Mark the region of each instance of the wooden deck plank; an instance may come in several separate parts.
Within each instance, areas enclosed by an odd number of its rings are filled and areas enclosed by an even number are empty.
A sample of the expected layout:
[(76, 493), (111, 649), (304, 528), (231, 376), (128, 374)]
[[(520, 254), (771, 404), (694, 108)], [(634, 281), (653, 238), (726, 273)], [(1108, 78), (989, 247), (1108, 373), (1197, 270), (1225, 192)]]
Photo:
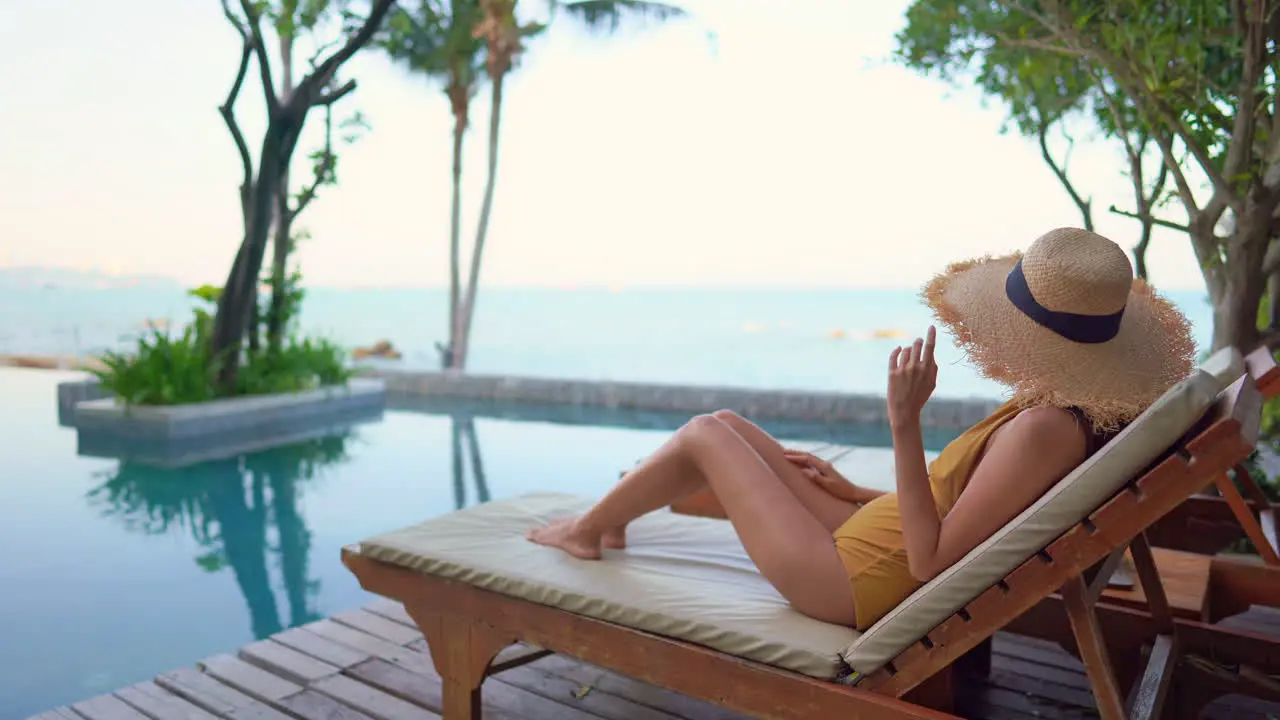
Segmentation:
[(374, 720), (370, 716), (344, 704), (324, 694), (312, 689), (308, 689), (294, 695), (281, 699), (278, 703), (279, 707), (304, 720)]
[[(964, 716), (984, 720), (992, 716), (1007, 716), (1011, 713), (1038, 718), (1054, 718), (1058, 720), (1094, 720), (1099, 716), (1095, 711), (1061, 705), (1033, 695), (988, 686), (982, 689), (977, 695), (979, 702), (966, 709)], [(998, 708), (1006, 712), (992, 712)]]
[(1024, 712), (1001, 705), (999, 693), (994, 694), (991, 688), (979, 686), (963, 689), (956, 710), (959, 715), (970, 720), (1047, 720), (1057, 716), (1037, 711)]
[(1027, 661), (1000, 654), (993, 654), (991, 666), (993, 671), (998, 670), (1034, 678), (1038, 682), (1055, 684), (1063, 687), (1081, 689), (1089, 689), (1090, 687), (1082, 667), (1070, 670), (1047, 665), (1033, 664)]
[[(516, 643), (505, 648), (496, 655), (489, 667), (489, 674), (493, 675), (504, 672), (512, 668), (519, 667), (551, 655), (550, 651), (532, 645), (521, 643)], [(425, 653), (430, 653), (425, 639), (419, 639), (407, 645), (410, 649)]]
[(646, 683), (641, 682), (599, 667), (581, 662), (565, 656), (553, 655), (535, 662), (532, 666), (559, 676), (576, 683), (593, 687), (599, 690), (678, 717), (702, 720), (746, 720), (747, 716), (719, 706)]
[(216, 716), (178, 696), (172, 694), (151, 682), (145, 682), (117, 690), (115, 695), (154, 720), (217, 720)]
[[(226, 716), (227, 720), (297, 720), (299, 719), (260, 703), (255, 703), (232, 712)], [(308, 718), (302, 720), (330, 720), (326, 718)]]
[[(411, 672), (402, 667), (378, 658), (370, 658), (365, 661), (344, 670), (344, 674), (397, 697), (437, 712), (442, 708), (442, 685), (438, 676), (427, 676)], [(493, 699), (487, 692), (482, 695), (486, 710), (490, 709)]]
[(303, 626), (305, 629), (327, 639), (405, 667), (410, 670), (422, 674), (434, 674), (434, 667), (430, 659), (425, 653), (395, 644), (368, 634), (345, 625), (327, 620), (322, 620)]
[(333, 615), (332, 620), (396, 644), (404, 646), (424, 637), (418, 630), (361, 609), (357, 609)]
[(993, 639), (993, 655), (1003, 655), (1035, 663), (1049, 667), (1054, 667), (1069, 671), (1083, 673), (1083, 665), (1080, 660), (1058, 645), (1047, 641), (1006, 633), (998, 633)]
[(571, 711), (585, 718), (603, 718), (607, 720), (680, 720), (676, 716), (597, 689), (593, 685), (578, 683), (531, 666), (526, 666), (507, 671), (500, 676), (502, 682), (527, 691), (532, 694), (566, 706), (560, 716), (569, 717)]
[(988, 686), (1040, 697), (1060, 704), (1082, 708), (1091, 708), (1095, 702), (1091, 691), (1057, 683), (1043, 681), (1033, 676), (1001, 669), (993, 668), (990, 676), (981, 682), (985, 682)]
[(70, 706), (87, 720), (150, 720), (149, 718), (119, 698), (113, 695), (101, 695), (74, 704)]
[(388, 598), (380, 598), (364, 606), (366, 611), (383, 617), (411, 628), (417, 629), (416, 623), (404, 608), (402, 604)]
[(230, 655), (219, 655), (201, 661), (198, 665), (205, 673), (249, 696), (268, 704), (272, 704), (285, 697), (301, 692), (303, 687)]
[[(513, 720), (595, 720), (596, 716), (587, 714), (573, 708), (513, 686), (504, 681), (505, 674), (501, 677), (491, 677), (484, 682), (482, 697), (486, 718), (505, 718)], [(391, 694), (437, 712), (442, 708), (441, 679), (433, 673), (429, 676), (411, 672), (402, 667), (374, 658), (343, 673)]]
[(252, 643), (240, 649), (239, 656), (247, 662), (277, 675), (287, 680), (305, 685), (324, 677), (335, 674), (341, 671), (339, 667), (325, 662), (269, 639)]
[(439, 720), (440, 715), (417, 705), (413, 704), (346, 676), (338, 675), (318, 680), (311, 688), (344, 704), (355, 708), (378, 720)]
[(322, 637), (304, 628), (292, 628), (272, 636), (271, 640), (321, 661), (340, 668), (350, 667), (370, 658), (372, 655)]
[(159, 675), (155, 680), (155, 684), (216, 715), (229, 716), (238, 710), (262, 704), (252, 698), (193, 668), (181, 668)]

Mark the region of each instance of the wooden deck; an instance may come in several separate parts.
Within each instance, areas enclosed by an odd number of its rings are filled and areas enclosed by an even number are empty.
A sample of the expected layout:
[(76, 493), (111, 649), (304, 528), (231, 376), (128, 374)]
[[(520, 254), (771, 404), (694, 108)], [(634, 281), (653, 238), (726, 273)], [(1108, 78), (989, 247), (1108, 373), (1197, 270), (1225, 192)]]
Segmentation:
[[(149, 681), (37, 715), (30, 720), (424, 720), (440, 717), (441, 684), (425, 651), (425, 641), (399, 604), (381, 600), (363, 608), (288, 630), (241, 648), (238, 652), (209, 658), (193, 667), (168, 671)], [(484, 694), (486, 718), (542, 720), (738, 720), (744, 716), (564, 657), (551, 655), (502, 671), (485, 681)], [(1046, 720), (1096, 717), (1092, 693), (1080, 662), (1056, 645), (1003, 632), (995, 638), (990, 676), (964, 682), (958, 715), (977, 720)], [(1242, 697), (1223, 698), (1207, 709), (1204, 718), (1259, 719), (1280, 716), (1280, 706)], [(1280, 635), (1280, 612), (1258, 608), (1227, 622)], [(515, 666), (534, 650), (517, 646), (499, 656), (498, 662)]]

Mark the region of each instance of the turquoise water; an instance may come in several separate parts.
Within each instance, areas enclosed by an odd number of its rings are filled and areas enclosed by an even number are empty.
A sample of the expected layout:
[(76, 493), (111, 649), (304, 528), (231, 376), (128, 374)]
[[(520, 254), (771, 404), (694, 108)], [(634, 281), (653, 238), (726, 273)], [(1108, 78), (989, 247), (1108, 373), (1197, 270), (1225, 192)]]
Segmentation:
[[(153, 677), (282, 629), (360, 605), (370, 600), (338, 560), (342, 544), (484, 500), (547, 490), (599, 495), (621, 471), (655, 448), (681, 419), (656, 414), (610, 414), (611, 427), (478, 417), (471, 426), (458, 415), (393, 412), (346, 435), (179, 470), (160, 470), (127, 462), (78, 456), (75, 431), (57, 425), (56, 384), (74, 374), (0, 369), (0, 637), (0, 720), (14, 720)], [(876, 433), (836, 428), (765, 425), (781, 437), (877, 445)], [(463, 472), (454, 474), (454, 432), (459, 432)], [(521, 417), (537, 419), (540, 410), (524, 408)], [(590, 413), (568, 420), (592, 423)], [(473, 439), (480, 472), (471, 462)], [(515, 411), (488, 407), (486, 413)]]
[[(912, 290), (693, 290), (550, 290), (486, 288), (479, 297), (470, 369), (477, 372), (763, 387), (883, 392), (887, 354), (903, 339), (869, 339), (875, 331), (896, 330), (915, 336), (925, 330), (931, 318)], [(149, 318), (182, 322), (188, 317), (187, 303), (180, 289), (137, 288), (113, 290), (44, 289), (0, 286), (0, 352), (84, 353), (118, 345)], [(438, 363), (432, 345), (444, 337), (446, 294), (437, 290), (316, 290), (309, 291), (302, 314), (303, 325), (351, 347), (387, 338), (405, 353), (404, 366), (433, 367)], [(963, 366), (951, 343), (940, 343), (939, 350), (939, 397), (997, 396), (1000, 389)], [(1211, 334), (1211, 314), (1202, 292), (1183, 291), (1168, 294), (1192, 320), (1197, 339), (1205, 346)]]

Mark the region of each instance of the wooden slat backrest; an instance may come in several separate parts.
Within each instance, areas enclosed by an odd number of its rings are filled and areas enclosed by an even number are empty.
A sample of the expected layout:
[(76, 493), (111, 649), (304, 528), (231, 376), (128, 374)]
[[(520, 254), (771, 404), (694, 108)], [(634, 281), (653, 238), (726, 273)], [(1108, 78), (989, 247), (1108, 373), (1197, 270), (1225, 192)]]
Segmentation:
[(1242, 377), (1220, 395), (1218, 402), (1191, 434), (1154, 466), (1086, 518), (916, 642), (880, 670), (863, 678), (858, 686), (901, 697), (1064, 584), (1127, 543), (1143, 529), (1250, 454), (1256, 441), (1260, 419), (1261, 397), (1251, 377)]

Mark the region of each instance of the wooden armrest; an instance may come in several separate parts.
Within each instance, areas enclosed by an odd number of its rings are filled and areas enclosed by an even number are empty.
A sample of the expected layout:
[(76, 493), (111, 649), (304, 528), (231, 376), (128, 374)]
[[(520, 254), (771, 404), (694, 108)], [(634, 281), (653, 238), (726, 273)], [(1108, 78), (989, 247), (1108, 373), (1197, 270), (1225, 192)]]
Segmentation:
[(1245, 363), (1249, 373), (1264, 398), (1269, 399), (1280, 393), (1280, 368), (1270, 347), (1263, 346), (1256, 349), (1245, 357)]

